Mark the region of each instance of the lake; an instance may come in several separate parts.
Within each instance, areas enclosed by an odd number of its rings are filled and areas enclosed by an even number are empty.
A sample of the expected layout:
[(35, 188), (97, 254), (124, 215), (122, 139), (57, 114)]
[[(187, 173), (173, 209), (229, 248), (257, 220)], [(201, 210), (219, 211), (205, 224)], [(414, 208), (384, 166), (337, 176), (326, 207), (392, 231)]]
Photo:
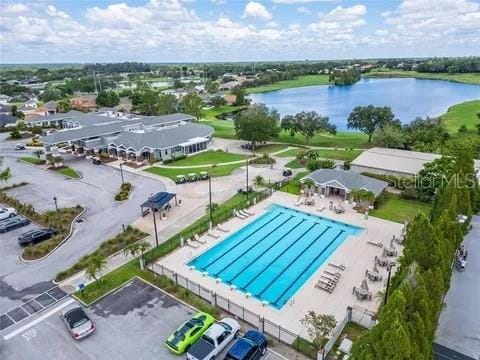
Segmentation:
[(372, 79), (365, 78), (351, 86), (337, 86), (325, 85), (294, 88), (248, 95), (256, 103), (263, 103), (278, 110), (281, 115), (294, 114), (303, 111), (316, 110), (319, 114), (330, 117), (330, 122), (336, 125), (338, 130), (345, 130), (348, 116), (354, 107), (372, 104), (378, 106), (390, 106), (396, 117), (404, 123), (408, 123), (417, 117), (436, 116), (443, 114), (451, 105), (470, 100), (480, 99), (480, 85), (467, 84), (438, 80), (427, 80), (411, 78), (394, 78)]

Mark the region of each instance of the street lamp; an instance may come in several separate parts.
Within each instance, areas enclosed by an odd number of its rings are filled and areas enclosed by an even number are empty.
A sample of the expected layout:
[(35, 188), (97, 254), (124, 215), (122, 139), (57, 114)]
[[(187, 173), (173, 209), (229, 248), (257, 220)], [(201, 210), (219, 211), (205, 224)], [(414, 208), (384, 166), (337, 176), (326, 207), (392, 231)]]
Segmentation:
[(248, 203), (249, 186), (248, 187), (249, 179), (248, 180), (249, 172), (249, 158), (247, 155), (246, 164), (246, 195), (247, 201)]
[(387, 303), (388, 297), (388, 293), (390, 282), (391, 276), (391, 272), (392, 268), (396, 265), (393, 263), (389, 263), (387, 266), (388, 271), (388, 275), (386, 287), (384, 299), (384, 305), (388, 304)]
[(122, 185), (124, 184), (123, 168), (123, 163), (120, 163), (120, 170)]
[(149, 198), (150, 204), (150, 206), (152, 214), (154, 226), (155, 238), (156, 243), (156, 247), (160, 246), (159, 245), (158, 238), (157, 227), (155, 215), (153, 204), (153, 198), (151, 193)]
[(54, 196), (53, 198), (55, 205), (57, 215), (59, 226), (60, 232), (64, 233), (63, 232), (63, 230), (61, 222), (60, 215), (58, 207), (57, 198)]
[(212, 226), (212, 201), (211, 184), (211, 175), (212, 174), (208, 173), (208, 177), (209, 193), (209, 210), (210, 226)]

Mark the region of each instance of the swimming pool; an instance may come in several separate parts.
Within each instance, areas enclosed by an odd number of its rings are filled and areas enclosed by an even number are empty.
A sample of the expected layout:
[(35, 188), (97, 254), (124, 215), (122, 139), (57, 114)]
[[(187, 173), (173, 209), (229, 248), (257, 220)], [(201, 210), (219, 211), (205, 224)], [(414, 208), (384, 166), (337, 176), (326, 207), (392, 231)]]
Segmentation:
[(360, 233), (362, 228), (324, 218), (311, 214), (278, 205), (272, 203), (262, 215), (188, 263), (189, 266), (194, 266), (196, 270), (207, 273), (211, 277), (217, 279), (228, 285), (234, 285), (237, 289), (246, 293), (279, 309), (286, 303), (348, 236)]

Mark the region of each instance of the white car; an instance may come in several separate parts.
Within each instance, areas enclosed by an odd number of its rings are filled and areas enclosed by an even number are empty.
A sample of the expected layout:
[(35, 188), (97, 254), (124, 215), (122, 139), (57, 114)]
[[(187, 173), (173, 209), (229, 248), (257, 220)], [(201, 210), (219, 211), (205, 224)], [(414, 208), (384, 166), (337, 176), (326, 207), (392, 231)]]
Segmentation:
[(240, 328), (240, 324), (235, 320), (231, 318), (226, 318), (213, 324), (202, 336), (195, 344), (191, 346), (186, 355), (187, 360), (210, 360), (215, 359), (230, 342), (239, 335)]
[(0, 220), (1, 220), (13, 217), (17, 215), (17, 213), (15, 209), (13, 208), (7, 208), (1, 207), (0, 210)]

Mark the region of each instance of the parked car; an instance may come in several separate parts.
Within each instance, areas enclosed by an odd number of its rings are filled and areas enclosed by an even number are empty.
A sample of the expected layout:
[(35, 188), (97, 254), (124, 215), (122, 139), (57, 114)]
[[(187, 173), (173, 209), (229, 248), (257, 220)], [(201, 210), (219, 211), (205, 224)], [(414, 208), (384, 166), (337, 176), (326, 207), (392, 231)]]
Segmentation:
[(13, 217), (17, 215), (17, 213), (16, 209), (12, 208), (10, 208), (0, 207), (0, 220), (1, 220)]
[(31, 222), (27, 219), (22, 217), (16, 216), (15, 217), (9, 218), (5, 220), (0, 222), (0, 233), (4, 233), (27, 225)]
[(74, 304), (69, 306), (59, 314), (64, 322), (69, 332), (73, 339), (78, 340), (86, 337), (90, 335), (95, 331), (95, 327), (93, 322), (87, 315), (83, 309), (78, 304)]
[(19, 143), (15, 145), (15, 150), (25, 150), (26, 148), (26, 146), (24, 144), (20, 143)]
[(22, 234), (18, 237), (18, 241), (19, 245), (24, 246), (31, 245), (50, 239), (53, 235), (57, 234), (55, 230), (48, 228), (44, 228), (46, 229), (39, 229), (31, 230), (27, 232)]
[(240, 330), (240, 324), (235, 320), (231, 318), (225, 318), (218, 322), (213, 324), (187, 352), (186, 360), (211, 360), (218, 356), (222, 351), (238, 334)]
[(102, 163), (102, 161), (101, 160), (97, 158), (93, 158), (92, 161), (93, 164), (96, 165), (101, 165)]
[(284, 170), (283, 171), (283, 176), (287, 177), (292, 175), (292, 170), (290, 169), (286, 169)]
[(192, 344), (194, 344), (214, 322), (214, 318), (210, 314), (199, 312), (189, 320), (185, 322), (167, 338), (165, 345), (170, 351), (176, 354), (181, 354), (188, 350)]
[(244, 336), (238, 339), (229, 350), (226, 355), (225, 359), (232, 360), (257, 360), (261, 358), (266, 353), (267, 349), (267, 340), (265, 336), (260, 332), (253, 330), (245, 332)]

